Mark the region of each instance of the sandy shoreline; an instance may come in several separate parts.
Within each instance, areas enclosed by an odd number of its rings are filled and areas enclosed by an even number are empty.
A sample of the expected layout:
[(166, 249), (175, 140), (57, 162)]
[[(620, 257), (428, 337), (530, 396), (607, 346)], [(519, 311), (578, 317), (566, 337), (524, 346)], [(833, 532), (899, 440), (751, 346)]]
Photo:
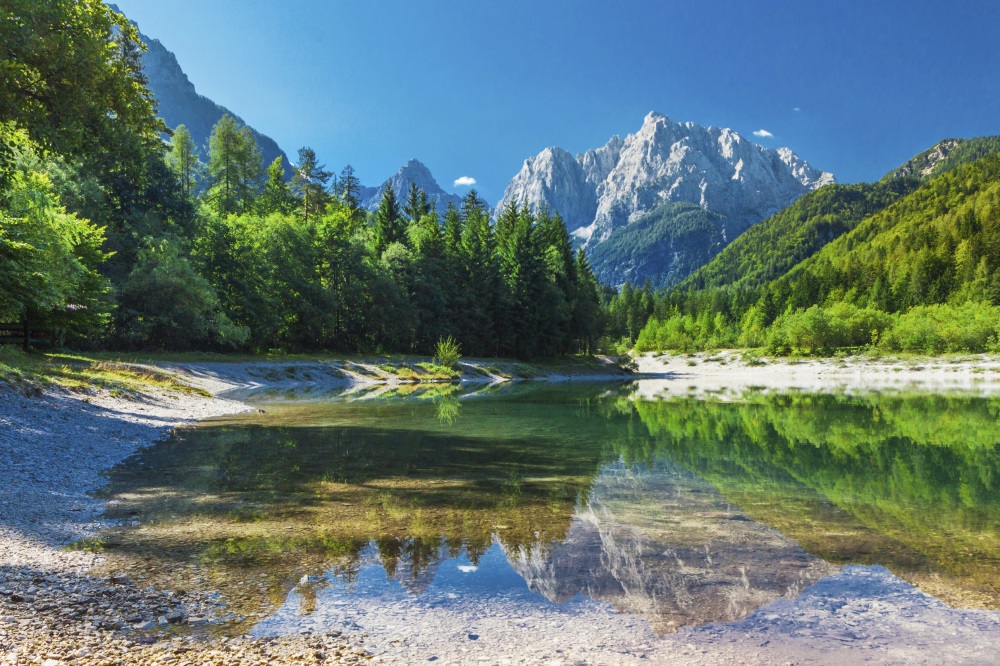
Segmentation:
[[(0, 388), (0, 469), (5, 470), (0, 488), (0, 664), (225, 663), (352, 663), (370, 658), (356, 638), (321, 633), (275, 639), (202, 640), (181, 635), (164, 639), (164, 631), (183, 624), (197, 636), (203, 622), (221, 611), (209, 595), (151, 589), (138, 580), (87, 577), (102, 555), (61, 549), (65, 544), (93, 534), (103, 505), (88, 494), (104, 483), (101, 474), (143, 447), (156, 442), (177, 425), (250, 409), (237, 399), (267, 388), (292, 389), (309, 386), (330, 390), (399, 383), (399, 379), (373, 365), (311, 362), (177, 363), (157, 365), (212, 397), (154, 389), (137, 396), (113, 396), (105, 390), (82, 393), (52, 391), (30, 396)], [(643, 650), (615, 654), (578, 652), (573, 645), (551, 655), (550, 663), (850, 663), (863, 660), (884, 663), (987, 663), (990, 647), (1000, 643), (1000, 624), (995, 613), (952, 609), (878, 568), (848, 567), (825, 582), (825, 593), (769, 604), (738, 623), (685, 630), (664, 639), (647, 639)], [(733, 392), (749, 389), (847, 390), (898, 389), (992, 392), (1000, 390), (1000, 359), (988, 355), (951, 359), (758, 361), (733, 351), (689, 356), (641, 356), (637, 360), (640, 396)], [(533, 663), (539, 652), (483, 653), (481, 663)], [(466, 380), (484, 382), (503, 380), (487, 371), (471, 370)], [(855, 599), (847, 612), (829, 605), (831, 595)], [(594, 379), (600, 376), (584, 372), (577, 375), (552, 374), (551, 380)], [(476, 654), (452, 653), (453, 660)]]
[(795, 390), (818, 392), (890, 390), (955, 391), (983, 393), (1000, 392), (1000, 355), (959, 355), (948, 357), (872, 357), (814, 358), (796, 359), (763, 357), (732, 350), (688, 354), (642, 354), (635, 358), (638, 372), (649, 379), (641, 387), (642, 396), (653, 397), (668, 392), (721, 393), (738, 394), (748, 389)]

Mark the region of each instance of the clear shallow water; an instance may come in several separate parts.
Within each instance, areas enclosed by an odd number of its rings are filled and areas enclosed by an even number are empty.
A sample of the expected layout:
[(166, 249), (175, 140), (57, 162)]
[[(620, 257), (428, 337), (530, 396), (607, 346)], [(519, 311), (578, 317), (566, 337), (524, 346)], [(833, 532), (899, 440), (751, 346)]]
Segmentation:
[(567, 616), (593, 609), (630, 614), (660, 634), (685, 626), (735, 620), (780, 597), (793, 597), (844, 563), (882, 564), (904, 579), (954, 605), (997, 609), (1000, 562), (1000, 400), (967, 396), (751, 394), (732, 400), (673, 397), (655, 401), (633, 399), (635, 385), (532, 385), (461, 395), (451, 387), (369, 400), (267, 402), (264, 411), (185, 429), (114, 470), (105, 494), (115, 501), (110, 517), (140, 522), (105, 537), (112, 567), (132, 567), (171, 589), (199, 587), (219, 590), (229, 605), (231, 624), (263, 634), (353, 626), (374, 610), (407, 612), (418, 606), (426, 618), (497, 613), (521, 619), (536, 612)]

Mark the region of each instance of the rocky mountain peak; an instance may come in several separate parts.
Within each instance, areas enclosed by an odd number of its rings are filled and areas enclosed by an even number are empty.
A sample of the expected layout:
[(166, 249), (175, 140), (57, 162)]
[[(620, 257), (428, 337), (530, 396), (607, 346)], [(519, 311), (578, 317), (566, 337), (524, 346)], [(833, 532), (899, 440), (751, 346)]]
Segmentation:
[(429, 168), (417, 159), (410, 159), (392, 176), (377, 187), (363, 187), (359, 198), (361, 207), (370, 210), (375, 210), (378, 206), (386, 189), (391, 186), (397, 198), (401, 203), (406, 196), (412, 182), (426, 192), (430, 200), (434, 202), (438, 213), (443, 215), (447, 208), (448, 202), (452, 202), (457, 206), (461, 206), (461, 197), (447, 192), (442, 189), (432, 174)]
[(676, 122), (660, 112), (647, 113), (639, 130), (622, 138), (616, 135), (602, 147), (586, 151), (570, 161), (567, 151), (548, 147), (535, 158), (526, 160), (520, 172), (511, 180), (497, 208), (512, 201), (535, 208), (545, 205), (561, 213), (571, 233), (591, 246), (608, 238), (614, 229), (629, 224), (660, 205), (673, 202), (691, 202), (724, 218), (724, 234), (731, 239), (753, 224), (786, 207), (804, 193), (833, 181), (833, 176), (809, 166), (789, 149), (770, 150), (749, 140), (729, 128), (703, 127), (693, 122)]

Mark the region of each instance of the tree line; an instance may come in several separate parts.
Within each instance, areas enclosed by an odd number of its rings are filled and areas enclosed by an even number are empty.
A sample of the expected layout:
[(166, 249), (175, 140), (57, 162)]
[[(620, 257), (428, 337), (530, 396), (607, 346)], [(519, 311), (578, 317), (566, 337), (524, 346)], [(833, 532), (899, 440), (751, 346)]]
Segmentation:
[(441, 215), (425, 192), (412, 185), (401, 201), (389, 186), (373, 213), (359, 208), (360, 183), (349, 165), (334, 177), (309, 147), (301, 148), (293, 174), (286, 174), (279, 159), (265, 166), (251, 130), (229, 115), (217, 122), (205, 151), (197, 147), (184, 125), (169, 131), (158, 117), (141, 66), (142, 44), (133, 25), (97, 0), (34, 2), (14, 0), (0, 30), (5, 49), (0, 65), (0, 322), (59, 329), (67, 344), (123, 349), (306, 350), (429, 352), (440, 338), (454, 337), (466, 354), (531, 357), (595, 351), (605, 320), (602, 290), (582, 253), (575, 252), (558, 214), (508, 206), (493, 222), (489, 208), (473, 191)]

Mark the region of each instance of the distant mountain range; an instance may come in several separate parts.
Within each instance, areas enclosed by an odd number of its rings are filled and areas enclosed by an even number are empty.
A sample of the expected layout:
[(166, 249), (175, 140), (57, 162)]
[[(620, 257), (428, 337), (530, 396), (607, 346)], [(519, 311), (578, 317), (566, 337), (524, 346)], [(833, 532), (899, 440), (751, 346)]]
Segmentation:
[[(575, 156), (555, 146), (527, 160), (507, 187), (497, 209), (511, 203), (537, 208), (545, 205), (561, 214), (569, 230), (592, 254), (595, 269), (603, 280), (618, 285), (627, 280), (640, 283), (647, 277), (660, 287), (678, 280), (710, 258), (750, 226), (787, 207), (801, 195), (835, 181), (832, 174), (815, 169), (787, 148), (767, 149), (726, 128), (704, 127), (691, 122), (678, 123), (659, 113), (650, 112), (636, 134), (612, 137), (606, 145)], [(706, 212), (705, 216), (692, 215), (691, 205)], [(645, 218), (655, 213), (655, 221)]]
[[(999, 150), (1000, 142), (996, 137), (973, 140), (947, 139), (910, 159), (877, 183), (832, 187), (834, 175), (812, 167), (787, 148), (768, 149), (731, 130), (677, 122), (659, 113), (649, 113), (636, 133), (612, 137), (605, 145), (576, 156), (554, 146), (527, 160), (509, 183), (495, 211), (511, 203), (558, 210), (576, 241), (586, 248), (599, 279), (613, 286), (650, 280), (657, 288), (682, 283), (694, 289), (740, 284), (759, 285), (775, 279), (828, 246), (837, 237), (854, 230), (863, 221), (889, 205), (916, 194), (917, 184)], [(225, 114), (240, 116), (198, 93), (173, 54), (156, 39), (141, 35), (149, 50), (143, 55), (144, 71), (167, 126), (187, 125), (197, 145), (206, 146), (213, 126)], [(359, 197), (363, 208), (374, 211), (388, 186), (403, 200), (412, 181), (426, 191), (442, 214), (449, 203), (460, 205), (461, 198), (442, 189), (426, 166), (413, 158), (378, 187), (363, 187)], [(289, 176), (293, 170), (287, 156), (272, 138), (253, 130), (266, 161), (280, 157)]]
[(460, 206), (462, 198), (457, 195), (444, 191), (439, 185), (427, 167), (417, 159), (411, 159), (402, 166), (397, 173), (377, 187), (363, 187), (360, 197), (361, 208), (372, 211), (377, 208), (386, 189), (391, 186), (395, 193), (398, 200), (404, 200), (411, 183), (415, 184), (426, 192), (430, 201), (435, 202), (436, 208), (439, 214), (443, 215), (449, 202)]

